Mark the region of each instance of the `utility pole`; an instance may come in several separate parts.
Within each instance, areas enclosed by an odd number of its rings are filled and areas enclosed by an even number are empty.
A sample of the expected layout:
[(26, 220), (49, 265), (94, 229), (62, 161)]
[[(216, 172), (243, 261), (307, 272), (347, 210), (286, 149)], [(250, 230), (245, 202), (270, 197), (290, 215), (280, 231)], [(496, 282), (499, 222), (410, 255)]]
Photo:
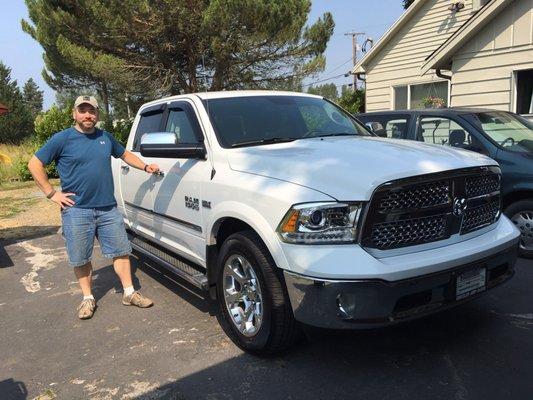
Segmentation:
[[(343, 35), (348, 36), (352, 36), (352, 51), (353, 65), (355, 68), (355, 66), (357, 62), (357, 37), (367, 35), (363, 32), (357, 32), (351, 31), (353, 32), (348, 32)], [(356, 74), (353, 74), (353, 90), (356, 91), (357, 89), (357, 78)]]

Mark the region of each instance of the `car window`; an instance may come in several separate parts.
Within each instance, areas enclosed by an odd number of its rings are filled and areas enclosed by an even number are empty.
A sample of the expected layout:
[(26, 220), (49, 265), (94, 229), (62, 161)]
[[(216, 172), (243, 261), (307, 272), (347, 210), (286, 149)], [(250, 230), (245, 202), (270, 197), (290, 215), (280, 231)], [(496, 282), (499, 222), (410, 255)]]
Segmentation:
[(475, 138), (470, 134), (460, 125), (456, 122), (448, 118), (427, 116), (428, 117), (421, 117), (419, 121), (419, 126), (417, 134), (417, 140), (422, 141), (426, 143), (444, 145), (461, 148), (466, 148), (474, 144)]
[(357, 116), (372, 132), (379, 136), (398, 139), (406, 139), (408, 136), (408, 130), (410, 119), (409, 115), (396, 114), (388, 116), (382, 115), (367, 115)]
[(531, 122), (517, 115), (499, 111), (492, 112), (483, 112), (466, 115), (466, 118), (479, 128), (480, 128), (495, 142), (500, 146), (508, 151), (533, 153), (533, 127)]
[(142, 114), (138, 124), (135, 136), (133, 147), (133, 151), (139, 151), (140, 147), (140, 138), (146, 133), (150, 133), (159, 132), (161, 129), (161, 125), (163, 113), (162, 109), (157, 111), (150, 112), (148, 113)]
[(178, 109), (173, 109), (169, 111), (165, 131), (168, 132), (176, 133), (177, 143), (198, 143), (198, 140), (195, 134), (190, 120), (187, 114), (184, 110)]

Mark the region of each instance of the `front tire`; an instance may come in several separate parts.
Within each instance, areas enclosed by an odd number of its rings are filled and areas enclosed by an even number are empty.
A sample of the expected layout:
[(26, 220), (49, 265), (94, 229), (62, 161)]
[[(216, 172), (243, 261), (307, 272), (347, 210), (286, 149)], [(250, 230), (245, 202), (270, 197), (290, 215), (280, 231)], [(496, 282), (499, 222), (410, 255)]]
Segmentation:
[(517, 226), (521, 233), (519, 251), (519, 256), (530, 259), (533, 258), (533, 200), (522, 200), (511, 204), (505, 211), (505, 215), (510, 218), (513, 223)]
[(269, 355), (281, 352), (295, 343), (299, 336), (299, 327), (294, 318), (283, 278), (276, 266), (265, 245), (255, 233), (250, 231), (243, 231), (229, 236), (223, 244), (218, 259), (217, 298), (220, 307), (219, 320), (225, 332), (236, 345), (245, 351), (259, 355)]

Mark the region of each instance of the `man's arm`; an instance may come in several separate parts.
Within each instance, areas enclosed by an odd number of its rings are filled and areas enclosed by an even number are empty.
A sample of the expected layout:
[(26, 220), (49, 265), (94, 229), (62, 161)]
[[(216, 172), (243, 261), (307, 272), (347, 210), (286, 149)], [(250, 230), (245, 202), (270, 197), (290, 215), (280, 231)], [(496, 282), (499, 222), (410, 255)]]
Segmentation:
[(155, 173), (159, 172), (159, 166), (156, 164), (151, 164), (147, 165), (139, 158), (134, 154), (126, 150), (120, 158), (129, 165), (140, 170), (144, 170), (146, 165), (146, 172), (151, 173)]
[(71, 206), (75, 204), (73, 200), (68, 197), (74, 195), (74, 193), (68, 193), (56, 192), (53, 187), (50, 183), (45, 169), (45, 165), (34, 155), (30, 160), (28, 164), (28, 168), (32, 175), (34, 180), (39, 188), (46, 196), (59, 205), (63, 208), (66, 206)]

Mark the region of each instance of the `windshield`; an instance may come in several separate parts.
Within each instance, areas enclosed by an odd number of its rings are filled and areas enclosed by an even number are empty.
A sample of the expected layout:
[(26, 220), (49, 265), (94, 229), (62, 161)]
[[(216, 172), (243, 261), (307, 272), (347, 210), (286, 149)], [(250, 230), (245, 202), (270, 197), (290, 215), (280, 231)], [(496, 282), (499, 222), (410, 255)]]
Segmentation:
[(245, 97), (215, 99), (204, 101), (217, 135), (219, 141), (223, 147), (233, 147), (257, 145), (328, 136), (355, 136), (362, 135), (367, 136), (371, 134), (349, 114), (333, 104), (323, 99), (299, 96), (251, 96)]
[(517, 115), (505, 112), (494, 111), (490, 112), (477, 113), (468, 115), (468, 119), (484, 131), (493, 141), (506, 150), (517, 152), (533, 152), (533, 127), (531, 123), (525, 119)]

